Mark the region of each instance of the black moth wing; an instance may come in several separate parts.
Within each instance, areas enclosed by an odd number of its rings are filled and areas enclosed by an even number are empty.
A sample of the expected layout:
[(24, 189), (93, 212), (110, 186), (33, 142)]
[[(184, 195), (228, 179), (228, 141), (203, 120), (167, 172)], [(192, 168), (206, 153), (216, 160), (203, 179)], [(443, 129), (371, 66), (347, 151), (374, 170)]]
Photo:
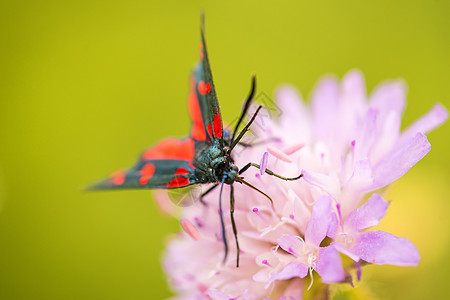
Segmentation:
[(195, 142), (192, 138), (188, 138), (181, 140), (173, 138), (168, 138), (162, 140), (155, 146), (148, 149), (142, 153), (137, 163), (133, 167), (126, 171), (122, 170), (115, 172), (107, 179), (91, 187), (93, 189), (152, 189), (161, 188), (168, 189), (188, 186), (197, 183), (197, 178), (195, 174), (195, 168), (191, 162), (194, 156), (194, 146)]
[(193, 72), (191, 80), (191, 93), (189, 99), (189, 111), (194, 124), (190, 135), (197, 141), (206, 141), (213, 145), (223, 147), (223, 126), (220, 108), (218, 102), (207, 53), (203, 29), (201, 29), (200, 54), (200, 60)]

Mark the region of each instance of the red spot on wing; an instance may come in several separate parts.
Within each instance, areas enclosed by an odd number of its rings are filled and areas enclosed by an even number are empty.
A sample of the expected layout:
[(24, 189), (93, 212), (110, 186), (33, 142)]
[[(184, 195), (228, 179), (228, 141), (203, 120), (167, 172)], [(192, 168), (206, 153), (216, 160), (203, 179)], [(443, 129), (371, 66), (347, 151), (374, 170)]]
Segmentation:
[(144, 185), (148, 183), (148, 181), (153, 175), (155, 171), (155, 167), (154, 164), (150, 163), (148, 163), (144, 165), (140, 172), (141, 176), (142, 175), (139, 180), (140, 185)]
[(204, 51), (204, 46), (202, 42), (199, 43), (200, 57), (202, 61), (204, 58), (204, 53), (203, 49)]
[(173, 138), (168, 138), (160, 141), (156, 146), (152, 147), (145, 151), (142, 155), (142, 159), (146, 160), (155, 159), (175, 159), (191, 161), (194, 155), (194, 140), (189, 138), (190, 139), (181, 140)]
[[(177, 177), (173, 179), (168, 183), (167, 182), (166, 187), (182, 187), (188, 185), (189, 185), (190, 182), (188, 178), (186, 177)], [(187, 169), (180, 167), (179, 167), (174, 175), (177, 176), (179, 176), (185, 174), (189, 174), (189, 172)]]
[(211, 91), (211, 87), (210, 83), (206, 83), (202, 80), (201, 80), (198, 85), (198, 90), (201, 95), (204, 95), (210, 92)]
[(117, 185), (122, 185), (125, 181), (125, 171), (123, 170), (118, 170), (110, 175), (110, 183)]
[(206, 134), (204, 128), (203, 121), (199, 104), (196, 91), (195, 90), (195, 78), (192, 76), (190, 85), (191, 87), (188, 104), (189, 113), (193, 122), (191, 130), (191, 136), (196, 140), (202, 141), (206, 139)]
[[(222, 138), (222, 125), (221, 121), (220, 114), (218, 111), (215, 116), (213, 121), (214, 131), (214, 136), (217, 138)], [(212, 131), (212, 125), (213, 124), (209, 123), (207, 128), (208, 132), (211, 137), (213, 136)]]

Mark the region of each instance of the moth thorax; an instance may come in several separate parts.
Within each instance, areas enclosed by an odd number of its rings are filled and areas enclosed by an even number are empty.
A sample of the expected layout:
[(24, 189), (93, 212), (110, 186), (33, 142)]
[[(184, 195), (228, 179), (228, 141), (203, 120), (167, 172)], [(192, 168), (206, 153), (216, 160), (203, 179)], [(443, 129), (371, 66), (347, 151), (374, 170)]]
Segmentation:
[(219, 157), (211, 161), (211, 167), (214, 168), (218, 168), (220, 165), (225, 163), (226, 159), (223, 157)]
[(215, 146), (213, 146), (209, 148), (209, 155), (211, 159), (215, 159), (221, 156), (223, 156), (222, 150), (219, 148)]

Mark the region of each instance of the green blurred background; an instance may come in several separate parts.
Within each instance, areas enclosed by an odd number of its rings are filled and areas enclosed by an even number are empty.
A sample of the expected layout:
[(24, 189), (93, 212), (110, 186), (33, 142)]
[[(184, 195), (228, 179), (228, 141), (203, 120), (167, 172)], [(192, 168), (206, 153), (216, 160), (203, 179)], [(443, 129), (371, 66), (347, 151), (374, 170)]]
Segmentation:
[[(439, 101), (450, 107), (448, 91), (450, 75), (450, 6), (448, 1), (288, 1), (272, 2), (250, 1), (8, 1), (2, 0), (0, 7), (0, 299), (162, 299), (171, 295), (160, 263), (166, 236), (180, 229), (177, 220), (160, 215), (149, 191), (86, 193), (81, 188), (119, 168), (131, 165), (140, 151), (167, 135), (182, 136), (188, 132), (189, 123), (186, 106), (189, 72), (198, 59), (199, 12), (202, 7), (206, 11), (207, 40), (214, 77), (224, 119), (230, 121), (235, 118), (248, 91), (251, 72), (257, 72), (260, 89), (271, 95), (279, 83), (293, 83), (307, 98), (319, 77), (328, 72), (341, 77), (351, 68), (360, 68), (365, 75), (369, 91), (383, 79), (403, 77), (409, 85), (408, 104), (403, 124), (409, 124)], [(428, 135), (433, 150), (392, 188), (388, 198), (394, 201), (380, 227), (400, 236), (406, 236), (417, 245), (423, 256), (418, 268), (371, 266), (364, 269), (363, 282), (350, 293), (343, 291), (337, 296), (379, 299), (449, 299), (449, 199), (450, 159), (447, 154), (450, 126), (446, 124)]]

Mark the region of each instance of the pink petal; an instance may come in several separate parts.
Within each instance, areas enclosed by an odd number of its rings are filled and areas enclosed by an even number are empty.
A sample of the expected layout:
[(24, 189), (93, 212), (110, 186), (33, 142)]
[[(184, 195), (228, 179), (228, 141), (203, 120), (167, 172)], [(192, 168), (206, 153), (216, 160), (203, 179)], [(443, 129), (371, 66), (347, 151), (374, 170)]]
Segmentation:
[(407, 239), (402, 237), (397, 237), (389, 233), (381, 231), (369, 231), (367, 232), (362, 232), (360, 236), (360, 242), (350, 250), (359, 256), (364, 260), (370, 263), (382, 265), (383, 264), (388, 264), (402, 266), (415, 266), (419, 263), (420, 255), (414, 244)]
[(407, 140), (413, 136), (418, 132), (425, 134), (433, 129), (437, 127), (447, 120), (448, 116), (448, 111), (439, 103), (434, 105), (432, 109), (419, 119), (416, 121), (405, 130), (400, 137), (401, 141)]
[(357, 191), (362, 191), (367, 189), (373, 185), (374, 179), (372, 175), (372, 168), (371, 163), (369, 159), (365, 159), (361, 160), (358, 160), (355, 164), (353, 173), (351, 177), (345, 186), (345, 188)]
[(304, 280), (300, 279), (301, 278), (292, 279), (282, 294), (289, 300), (302, 300), (304, 296)]
[(356, 139), (355, 155), (357, 160), (367, 158), (371, 150), (376, 139), (376, 123), (378, 112), (374, 109), (369, 109), (365, 115), (364, 120), (360, 122), (361, 126), (357, 128), (358, 132)]
[(376, 141), (370, 151), (370, 157), (373, 162), (379, 162), (387, 154), (394, 149), (397, 144), (400, 135), (401, 125), (401, 115), (395, 111), (391, 111), (385, 114), (384, 119), (378, 118), (376, 131), (377, 133)]
[(354, 106), (361, 104), (366, 98), (366, 89), (364, 77), (362, 73), (358, 70), (351, 70), (346, 74), (342, 80), (341, 85), (341, 91), (344, 97)]
[(299, 256), (302, 252), (303, 242), (301, 241), (295, 236), (291, 234), (285, 234), (283, 235), (277, 239), (277, 242), (283, 250), (296, 256)]
[(369, 199), (367, 203), (356, 209), (351, 212), (347, 217), (345, 221), (345, 227), (349, 226), (359, 231), (377, 225), (384, 216), (389, 205), (390, 204), (379, 195), (380, 194), (374, 193)]
[(330, 132), (334, 132), (336, 129), (336, 125), (337, 121), (336, 112), (338, 110), (339, 88), (337, 80), (332, 77), (326, 77), (320, 81), (316, 87), (311, 101), (313, 116), (313, 130), (315, 139), (319, 140), (323, 138), (327, 139), (330, 135)]
[[(386, 116), (387, 112), (394, 111), (401, 115), (405, 106), (406, 101), (405, 97), (406, 91), (406, 86), (403, 81), (394, 81), (392, 82), (384, 83), (377, 87), (370, 97), (370, 107), (378, 109), (383, 116)], [(384, 117), (383, 117), (381, 122), (384, 122)]]
[(332, 198), (337, 199), (339, 194), (340, 194), (340, 185), (338, 180), (336, 179), (321, 173), (306, 169), (304, 169), (303, 171), (302, 169), (303, 178), (305, 181), (320, 188), (330, 195)]
[[(284, 118), (287, 118), (292, 122), (296, 122), (300, 120), (304, 117), (305, 111), (306, 110), (301, 97), (298, 91), (294, 88), (290, 86), (283, 86), (276, 91), (277, 104), (283, 116), (283, 118), (281, 118), (282, 122)], [(289, 123), (290, 127), (291, 127), (292, 123)]]
[(360, 259), (360, 257), (344, 246), (333, 242), (331, 245), (339, 252), (347, 256), (356, 262), (358, 262)]
[(333, 213), (331, 215), (331, 220), (329, 224), (327, 232), (327, 236), (333, 238), (336, 233), (338, 229), (339, 223), (338, 219), (337, 214)]
[(176, 215), (177, 207), (172, 201), (168, 194), (166, 190), (155, 190), (154, 193), (154, 198), (158, 207), (161, 211), (163, 214), (172, 215)]
[(218, 300), (229, 300), (230, 298), (229, 296), (223, 293), (217, 289), (211, 288), (212, 289), (207, 289), (209, 290), (205, 293), (211, 298), (209, 299)]
[(396, 149), (388, 155), (373, 168), (374, 183), (371, 188), (371, 190), (378, 189), (387, 185), (404, 175), (407, 171), (427, 154), (430, 150), (431, 146), (426, 137), (426, 136), (421, 133), (417, 133), (413, 138), (400, 147)]
[(279, 273), (275, 273), (272, 275), (271, 282), (275, 280), (282, 280), (289, 279), (294, 277), (298, 277), (303, 278), (307, 275), (308, 271), (308, 267), (305, 265), (301, 263), (296, 261), (292, 261), (282, 269)]
[(296, 135), (305, 140), (309, 140), (310, 132), (310, 115), (309, 108), (305, 106), (304, 102), (301, 97), (301, 96), (297, 90), (291, 87), (286, 86), (279, 89), (276, 93), (277, 105), (282, 116), (278, 121), (283, 129), (283, 133), (290, 135)]
[(315, 269), (321, 277), (324, 283), (332, 283), (344, 281), (345, 275), (341, 258), (337, 250), (332, 246), (327, 247), (321, 247), (319, 251), (319, 257), (316, 263)]
[(266, 268), (264, 269), (262, 269), (253, 275), (252, 278), (254, 281), (263, 283), (268, 281), (270, 278), (271, 272), (272, 271)]
[(331, 198), (324, 195), (319, 197), (313, 205), (312, 214), (307, 226), (305, 233), (305, 241), (313, 244), (318, 247), (326, 235), (329, 227), (329, 225), (332, 220), (332, 215)]

